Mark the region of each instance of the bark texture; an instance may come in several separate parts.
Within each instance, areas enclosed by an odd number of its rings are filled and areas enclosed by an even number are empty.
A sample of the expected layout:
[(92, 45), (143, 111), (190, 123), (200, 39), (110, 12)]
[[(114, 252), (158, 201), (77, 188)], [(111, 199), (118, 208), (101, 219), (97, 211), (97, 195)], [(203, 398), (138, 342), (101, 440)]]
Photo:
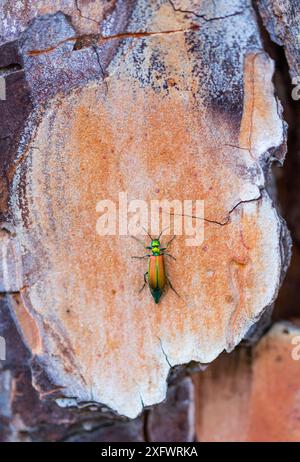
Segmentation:
[(300, 51), (299, 44), (300, 22), (300, 12), (298, 0), (257, 0), (260, 15), (272, 41), (281, 46), (283, 46), (290, 69), (291, 76), (296, 77), (300, 75)]

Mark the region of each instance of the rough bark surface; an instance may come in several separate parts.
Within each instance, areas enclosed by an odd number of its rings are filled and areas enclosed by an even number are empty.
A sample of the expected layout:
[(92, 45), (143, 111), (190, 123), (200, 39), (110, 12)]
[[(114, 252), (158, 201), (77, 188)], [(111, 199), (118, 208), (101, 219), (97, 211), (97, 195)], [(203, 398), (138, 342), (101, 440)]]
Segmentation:
[[(193, 437), (193, 391), (189, 379), (170, 389), (167, 402), (129, 423), (122, 421), (112, 426), (114, 415), (102, 416), (106, 409), (134, 418), (146, 407), (157, 403), (165, 398), (170, 367), (195, 361), (209, 364), (224, 350), (231, 351), (244, 337), (250, 337), (273, 304), (287, 266), (290, 245), (285, 226), (269, 196), (270, 163), (284, 160), (286, 129), (272, 83), (274, 64), (264, 50), (253, 5), (247, 0), (210, 2), (194, 1), (138, 1), (132, 2), (54, 2), (39, 9), (30, 1), (25, 10), (6, 1), (2, 10), (0, 61), (1, 73), (6, 76), (7, 98), (2, 104), (5, 121), (1, 126), (2, 292), (9, 295), (2, 300), (20, 332), (19, 344), (16, 339), (11, 347), (17, 351), (19, 345), (27, 359), (20, 365), (6, 363), (1, 375), (4, 409), (3, 418), (4, 439), (27, 439), (111, 440), (190, 441)], [(129, 199), (201, 199), (205, 201), (204, 215), (195, 218), (204, 222), (204, 244), (199, 247), (186, 247), (184, 236), (178, 236), (172, 250), (178, 261), (168, 265), (169, 275), (181, 298), (169, 291), (158, 306), (154, 306), (148, 292), (137, 295), (145, 270), (141, 262), (133, 265), (130, 256), (138, 254), (140, 247), (127, 236), (101, 237), (96, 233), (96, 203), (102, 199), (118, 200), (119, 191), (126, 191)], [(268, 31), (283, 42), (291, 69), (297, 70), (288, 35), (287, 24), (298, 21), (292, 10), (285, 11), (283, 20), (276, 19), (268, 2), (260, 1), (258, 6)], [(23, 388), (41, 409), (41, 421), (49, 411), (49, 435), (38, 423), (36, 433), (32, 429), (38, 419), (22, 408), (15, 393), (18, 386)], [(170, 426), (165, 415), (179, 425)]]
[(300, 49), (299, 45), (300, 23), (300, 17), (299, 0), (256, 0), (262, 20), (266, 28), (270, 35), (271, 40), (277, 44), (283, 46), (290, 69), (291, 77), (295, 77), (300, 76)]

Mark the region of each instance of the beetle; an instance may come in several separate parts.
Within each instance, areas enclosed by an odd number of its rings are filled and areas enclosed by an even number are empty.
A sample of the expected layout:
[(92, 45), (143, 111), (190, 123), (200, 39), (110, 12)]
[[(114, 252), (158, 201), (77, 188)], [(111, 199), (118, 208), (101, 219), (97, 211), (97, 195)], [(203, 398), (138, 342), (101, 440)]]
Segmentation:
[(143, 242), (138, 239), (134, 236), (131, 236), (135, 239), (146, 249), (151, 251), (153, 253), (140, 256), (133, 256), (132, 258), (140, 259), (149, 258), (148, 271), (144, 273), (144, 283), (142, 287), (139, 292), (140, 293), (144, 288), (148, 284), (151, 294), (156, 304), (158, 303), (162, 295), (166, 285), (168, 283), (171, 289), (179, 296), (177, 292), (173, 287), (166, 273), (164, 260), (164, 256), (168, 256), (176, 260), (176, 258), (167, 252), (165, 252), (170, 244), (174, 240), (176, 236), (174, 235), (171, 240), (167, 243), (165, 247), (161, 247), (160, 238), (163, 232), (162, 230), (160, 234), (155, 240), (145, 229), (147, 234), (151, 240), (150, 246), (145, 246)]

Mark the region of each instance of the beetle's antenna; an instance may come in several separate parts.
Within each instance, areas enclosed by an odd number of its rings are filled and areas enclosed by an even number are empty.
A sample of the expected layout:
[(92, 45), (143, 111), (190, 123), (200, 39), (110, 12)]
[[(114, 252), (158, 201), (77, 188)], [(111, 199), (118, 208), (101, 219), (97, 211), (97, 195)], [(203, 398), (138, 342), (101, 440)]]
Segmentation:
[(129, 236), (131, 237), (141, 244), (145, 249), (146, 247), (146, 245), (139, 239), (137, 237), (133, 235)]
[(170, 228), (170, 226), (167, 226), (167, 227), (163, 229), (160, 233), (158, 237), (158, 241), (165, 230)]
[(151, 240), (153, 240), (153, 238), (144, 227), (141, 228), (144, 230)]

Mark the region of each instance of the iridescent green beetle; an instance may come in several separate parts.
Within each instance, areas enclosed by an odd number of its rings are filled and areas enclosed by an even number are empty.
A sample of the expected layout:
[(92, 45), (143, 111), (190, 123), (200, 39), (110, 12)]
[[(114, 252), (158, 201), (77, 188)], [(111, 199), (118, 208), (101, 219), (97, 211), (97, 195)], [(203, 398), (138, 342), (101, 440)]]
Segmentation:
[(152, 254), (147, 254), (143, 256), (135, 256), (131, 258), (143, 259), (144, 258), (149, 258), (148, 271), (144, 275), (144, 283), (140, 291), (141, 292), (144, 288), (147, 283), (151, 293), (156, 304), (158, 303), (162, 295), (166, 285), (168, 283), (171, 289), (179, 296), (179, 295), (173, 287), (166, 273), (164, 261), (164, 255), (169, 256), (175, 260), (177, 259), (165, 251), (171, 243), (175, 238), (175, 234), (172, 239), (167, 243), (165, 247), (161, 247), (160, 240), (163, 230), (160, 234), (157, 239), (153, 239), (150, 234), (146, 231), (147, 234), (151, 240), (151, 246), (146, 246), (138, 239), (134, 235), (132, 237), (142, 244), (145, 249), (152, 251)]

